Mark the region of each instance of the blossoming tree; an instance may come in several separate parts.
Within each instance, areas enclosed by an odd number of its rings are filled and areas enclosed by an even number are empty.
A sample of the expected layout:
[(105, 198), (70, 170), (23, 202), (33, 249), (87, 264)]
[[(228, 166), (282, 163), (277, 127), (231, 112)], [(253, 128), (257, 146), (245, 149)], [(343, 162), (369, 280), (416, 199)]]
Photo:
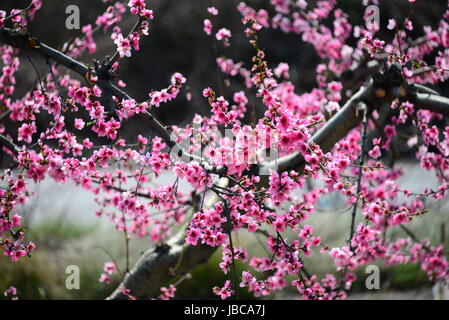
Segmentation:
[[(244, 32), (255, 53), (250, 66), (221, 56), (216, 61), (221, 72), (242, 81), (247, 88), (228, 97), (220, 95), (205, 82), (202, 95), (211, 107), (208, 115), (195, 115), (191, 125), (167, 127), (156, 118), (153, 111), (179, 95), (188, 80), (179, 73), (174, 73), (165, 89), (149, 92), (147, 101), (136, 101), (123, 90), (124, 82), (116, 76), (122, 59), (131, 59), (151, 27), (154, 13), (143, 0), (107, 1), (109, 7), (95, 22), (82, 28), (83, 35), (65, 44), (61, 52), (46, 45), (44, 39), (36, 39), (26, 24), (38, 14), (44, 0), (33, 0), (27, 8), (0, 12), (0, 46), (2, 69), (0, 80), (0, 143), (2, 156), (10, 159), (11, 166), (0, 173), (0, 248), (13, 261), (32, 255), (36, 247), (23, 230), (17, 208), (29, 200), (28, 185), (50, 178), (61, 183), (73, 182), (96, 195), (101, 208), (96, 214), (106, 216), (127, 239), (134, 237), (150, 239), (149, 248), (133, 266), (127, 265), (122, 282), (109, 299), (174, 298), (177, 282), (189, 277), (188, 271), (209, 259), (218, 248), (222, 249), (222, 262), (217, 266), (231, 279), (210, 291), (224, 299), (235, 296), (236, 287), (244, 287), (258, 298), (291, 285), (305, 299), (344, 299), (355, 280), (355, 268), (380, 260), (390, 264), (417, 263), (433, 281), (445, 282), (449, 279), (448, 264), (443, 245), (434, 246), (428, 240), (417, 238), (406, 225), (426, 213), (425, 198), (445, 201), (449, 176), (449, 100), (428, 86), (447, 80), (449, 73), (449, 10), (443, 13), (437, 29), (423, 27), (422, 37), (414, 39), (408, 34), (413, 28), (412, 20), (398, 21), (391, 17), (387, 27), (394, 36), (390, 42), (377, 38), (378, 24), (352, 25), (349, 16), (337, 5), (337, 1), (271, 0), (271, 8), (252, 8), (241, 2), (236, 9), (241, 16), (242, 30), (231, 30), (215, 23), (219, 11), (212, 4), (204, 10), (204, 23), (197, 28), (213, 41), (232, 45), (232, 32)], [(258, 34), (269, 28), (295, 34), (312, 45), (322, 62), (316, 69), (316, 88), (300, 95), (289, 78), (289, 64), (270, 65), (270, 52), (262, 51)], [(415, 128), (416, 133), (408, 138), (420, 165), (438, 178), (439, 186), (433, 189), (423, 186), (421, 193), (413, 193), (396, 182), (403, 172), (386, 161), (399, 127), (405, 125)], [(320, 197), (329, 193), (339, 193), (346, 200), (351, 223), (342, 237), (347, 243), (341, 247), (332, 247), (325, 243), (308, 223)], [(30, 51), (45, 57), (49, 68), (32, 90), (17, 99), (15, 74)], [(94, 35), (98, 28), (108, 32), (118, 50), (102, 61), (80, 62), (80, 56), (97, 50)], [(235, 246), (236, 232), (263, 235), (267, 255), (255, 256), (249, 248)], [(120, 137), (120, 131), (135, 117), (144, 118), (153, 130), (139, 134), (137, 141)], [(309, 260), (312, 255), (329, 255), (335, 263), (335, 273), (318, 278)], [(253, 123), (248, 122), (248, 92), (257, 93), (257, 108), (264, 109), (264, 116)], [(153, 186), (156, 177), (170, 171), (176, 175), (175, 183)], [(119, 27), (123, 15), (134, 15), (136, 22), (128, 34)], [(109, 141), (99, 145), (78, 136), (83, 130)], [(44, 130), (39, 131), (36, 125), (37, 114), (47, 114), (51, 119)], [(107, 262), (100, 280), (107, 281), (117, 266)], [(390, 239), (386, 230), (401, 228), (403, 237)], [(236, 273), (235, 264), (238, 259), (248, 267), (241, 275)], [(194, 192), (178, 189), (180, 179), (190, 183)], [(67, 115), (79, 111), (84, 115), (69, 124)], [(365, 7), (378, 1), (363, 0)], [(12, 288), (7, 291), (16, 297), (16, 291)], [(4, 126), (7, 119), (15, 126)], [(365, 11), (367, 19), (374, 12)]]

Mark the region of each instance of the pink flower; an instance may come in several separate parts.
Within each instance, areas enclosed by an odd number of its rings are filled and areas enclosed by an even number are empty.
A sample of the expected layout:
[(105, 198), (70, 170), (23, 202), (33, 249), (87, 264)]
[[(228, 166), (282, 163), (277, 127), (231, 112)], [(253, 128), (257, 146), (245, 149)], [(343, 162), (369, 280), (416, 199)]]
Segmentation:
[(14, 287), (12, 286), (5, 290), (3, 294), (6, 297), (10, 297), (12, 301), (13, 300), (18, 300), (17, 291), (18, 290)]
[(289, 79), (289, 65), (286, 63), (281, 62), (274, 70), (274, 74), (279, 78)]
[(33, 251), (36, 247), (36, 245), (32, 242), (30, 241), (26, 247), (27, 251), (29, 252)]
[(216, 8), (212, 6), (213, 7), (208, 7), (207, 10), (211, 15), (218, 15), (219, 12)]
[(21, 249), (18, 249), (11, 251), (9, 255), (10, 255), (11, 259), (13, 262), (17, 262), (21, 256), (22, 257), (23, 257), (27, 255), (27, 254), (26, 250)]
[(224, 39), (225, 40), (229, 39), (231, 36), (231, 32), (230, 30), (225, 28), (221, 28), (216, 34), (216, 39), (219, 40), (219, 41)]
[(301, 230), (299, 234), (298, 235), (299, 238), (305, 239), (311, 236), (313, 232), (313, 227), (309, 225), (305, 225)]
[(169, 288), (162, 287), (160, 290), (161, 291), (161, 295), (159, 297), (160, 300), (169, 300), (175, 297), (176, 288), (173, 284), (169, 285)]
[(172, 75), (171, 80), (171, 84), (174, 85), (180, 85), (185, 83), (186, 82), (186, 78), (180, 73), (176, 73)]
[(12, 225), (13, 227), (17, 227), (21, 225), (21, 221), (22, 217), (16, 214), (16, 215), (13, 216), (12, 221)]
[(148, 9), (144, 10), (142, 14), (141, 15), (141, 16), (151, 20), (154, 18), (153, 13), (153, 11)]
[(36, 133), (37, 129), (35, 125), (35, 123), (34, 121), (30, 123), (32, 124), (24, 123), (23, 123), (18, 132), (19, 132), (18, 141), (24, 141), (27, 143), (31, 143), (33, 134)]
[(98, 281), (101, 283), (110, 283), (110, 279), (108, 275), (106, 273), (102, 273), (100, 276), (100, 277)]
[(231, 284), (230, 280), (226, 280), (226, 281), (223, 288), (215, 287), (213, 289), (214, 294), (220, 296), (221, 299), (224, 300), (230, 297), (234, 292), (235, 291), (231, 289)]
[(134, 14), (142, 17), (146, 19), (153, 19), (153, 11), (148, 9), (146, 9), (146, 5), (144, 0), (133, 0), (129, 1), (128, 6), (131, 7), (130, 11)]
[(278, 217), (274, 222), (273, 224), (273, 228), (275, 231), (284, 232), (286, 228), (286, 223), (284, 217)]
[(114, 274), (117, 270), (115, 264), (112, 262), (106, 262), (104, 265), (103, 269), (104, 271), (105, 272), (110, 275)]
[(84, 119), (76, 118), (75, 119), (75, 128), (79, 130), (82, 130), (84, 128), (85, 124), (86, 123), (82, 120)]
[(375, 145), (368, 153), (370, 157), (372, 157), (374, 159), (378, 159), (381, 155), (380, 147), (377, 145)]
[(123, 38), (123, 35), (121, 34), (120, 33), (114, 41), (115, 44), (117, 45), (118, 49), (117, 49), (121, 58), (125, 57), (130, 57), (131, 55), (131, 43), (128, 38)]
[(396, 214), (391, 217), (391, 223), (393, 226), (402, 224), (406, 222), (407, 222), (407, 213), (405, 212), (401, 212)]
[(405, 28), (411, 31), (413, 30), (413, 26), (412, 22), (408, 19), (407, 18), (404, 22), (404, 24)]
[(212, 89), (210, 88), (205, 88), (202, 93), (203, 97), (210, 97), (211, 95)]
[(196, 228), (190, 228), (187, 234), (186, 243), (194, 245), (198, 245), (197, 244), (199, 237), (200, 239), (201, 233), (200, 229)]
[(211, 35), (212, 29), (212, 23), (209, 19), (205, 19), (204, 21), (204, 25), (203, 29), (204, 31), (207, 35)]
[(389, 138), (390, 138), (396, 135), (396, 131), (395, 126), (391, 125), (386, 125), (384, 131), (386, 135), (388, 139)]
[(130, 7), (134, 7), (143, 8), (145, 7), (145, 0), (131, 0), (128, 2), (128, 6)]
[(0, 10), (0, 26), (1, 28), (4, 24), (4, 19), (6, 16), (6, 12), (2, 10)]
[(390, 31), (391, 30), (395, 29), (396, 25), (396, 21), (393, 19), (389, 19), (388, 22), (389, 22), (387, 27)]
[(136, 300), (136, 297), (132, 295), (131, 296), (131, 291), (129, 289), (122, 287), (121, 286), (120, 290), (124, 295), (128, 297), (129, 300)]
[(244, 271), (242, 273), (242, 280), (240, 284), (238, 285), (241, 287), (248, 287), (252, 285), (256, 282), (256, 280), (252, 275), (250, 272)]
[(312, 236), (311, 241), (312, 246), (319, 246), (321, 243), (321, 238), (319, 237), (313, 237)]
[(329, 251), (329, 255), (333, 258), (336, 266), (338, 267), (342, 267), (350, 264), (352, 255), (354, 254), (349, 250), (349, 247), (345, 246), (341, 248), (334, 248)]

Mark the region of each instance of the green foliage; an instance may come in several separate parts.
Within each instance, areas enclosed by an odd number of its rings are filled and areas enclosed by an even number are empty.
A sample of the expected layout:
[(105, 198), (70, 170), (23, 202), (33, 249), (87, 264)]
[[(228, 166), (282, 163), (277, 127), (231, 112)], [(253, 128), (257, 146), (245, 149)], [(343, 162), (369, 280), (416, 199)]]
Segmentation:
[(403, 264), (401, 265), (392, 266), (388, 271), (390, 278), (390, 288), (399, 289), (407, 289), (425, 286), (430, 285), (426, 275), (420, 268), (418, 265), (408, 264)]

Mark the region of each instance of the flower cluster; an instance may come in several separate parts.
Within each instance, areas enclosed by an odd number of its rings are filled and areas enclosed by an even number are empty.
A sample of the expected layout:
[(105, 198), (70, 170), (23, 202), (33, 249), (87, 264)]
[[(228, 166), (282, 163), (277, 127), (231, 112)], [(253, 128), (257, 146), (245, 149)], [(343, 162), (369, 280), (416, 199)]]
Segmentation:
[(3, 292), (5, 293), (3, 293), (5, 297), (9, 297), (12, 300), (18, 300), (17, 291), (18, 290), (14, 287), (12, 286)]
[(216, 287), (213, 288), (213, 291), (215, 295), (220, 296), (221, 299), (224, 300), (230, 297), (234, 292), (234, 290), (232, 289), (230, 280), (227, 280), (222, 288)]
[[(124, 37), (120, 32), (120, 28), (116, 27), (112, 37), (114, 42), (117, 46), (117, 51), (120, 57), (120, 58), (127, 57), (131, 57), (131, 48), (138, 52), (139, 48), (140, 35), (148, 35), (148, 20), (153, 20), (153, 11), (146, 8), (145, 0), (130, 0), (128, 4), (130, 8), (131, 13), (140, 17), (139, 22), (133, 30), (128, 36)], [(111, 21), (107, 21), (109, 17), (103, 17), (103, 19), (97, 20), (97, 25), (110, 25), (114, 24), (121, 19), (116, 17)]]
[(100, 275), (99, 282), (104, 283), (110, 283), (110, 276), (114, 274), (117, 270), (115, 264), (112, 262), (106, 262), (103, 267), (103, 271), (105, 271)]
[(171, 85), (167, 89), (163, 89), (159, 91), (152, 91), (149, 95), (150, 99), (149, 102), (150, 106), (159, 107), (161, 103), (166, 103), (177, 97), (183, 84), (186, 82), (186, 78), (179, 73), (175, 73), (171, 78)]
[[(33, 196), (32, 186), (49, 178), (61, 184), (72, 183), (91, 193), (99, 207), (95, 214), (108, 220), (129, 239), (146, 239), (162, 251), (177, 231), (184, 240), (183, 254), (205, 246), (223, 249), (218, 267), (232, 279), (211, 291), (222, 299), (230, 298), (239, 286), (259, 298), (291, 286), (305, 299), (344, 299), (355, 280), (356, 268), (378, 261), (391, 265), (412, 263), (420, 266), (430, 280), (449, 282), (449, 264), (443, 244), (419, 238), (407, 227), (415, 228), (428, 209), (428, 203), (445, 201), (449, 187), (449, 128), (444, 117), (444, 99), (437, 99), (437, 108), (427, 108), (417, 98), (437, 95), (425, 84), (440, 84), (449, 78), (449, 10), (434, 27), (421, 28), (410, 20), (398, 21), (390, 18), (387, 30), (393, 36), (385, 41), (377, 31), (379, 26), (352, 25), (348, 16), (334, 0), (309, 3), (305, 1), (273, 0), (271, 9), (255, 9), (242, 2), (236, 8), (242, 16), (242, 29), (254, 54), (250, 62), (227, 57), (224, 51), (211, 58), (219, 71), (241, 86), (228, 86), (218, 94), (205, 82), (202, 93), (210, 108), (210, 113), (193, 115), (192, 125), (170, 127), (160, 124), (150, 112), (179, 96), (187, 81), (181, 73), (172, 74), (168, 87), (150, 92), (146, 101), (139, 102), (112, 86), (113, 80), (121, 89), (127, 85), (115, 73), (120, 60), (138, 50), (141, 36), (148, 35), (148, 21), (154, 17), (143, 0), (130, 0), (127, 6), (137, 22), (127, 37), (123, 35), (121, 27), (127, 8), (123, 1), (110, 1), (106, 11), (97, 17), (94, 25), (83, 26), (81, 35), (63, 45), (64, 54), (76, 60), (96, 51), (95, 31), (100, 29), (109, 34), (117, 48), (117, 54), (101, 63), (108, 66), (106, 82), (98, 68), (90, 68), (82, 82), (64, 70), (64, 64), (54, 64), (36, 87), (19, 97), (17, 73), (21, 67), (19, 51), (9, 45), (0, 46), (2, 73), (0, 77), (0, 153), (14, 165), (0, 172), (0, 249), (13, 262), (32, 255), (36, 245), (27, 239), (21, 215), (22, 209)], [(310, 68), (317, 86), (309, 91), (295, 85), (296, 71), (286, 62), (270, 61), (270, 49), (265, 49), (264, 37), (258, 35), (269, 29), (278, 30), (309, 43), (321, 61)], [(352, 212), (349, 230), (350, 238), (338, 245), (322, 235), (310, 217), (320, 218), (327, 198), (336, 196)], [(415, 157), (416, 164), (436, 177), (434, 185), (405, 187), (400, 183), (407, 170), (391, 164), (402, 153)], [(207, 17), (198, 28), (220, 44), (214, 49), (227, 51), (234, 30), (216, 27), (219, 10), (211, 6), (205, 10)], [(33, 0), (34, 7), (25, 13), (15, 9), (10, 12), (0, 11), (0, 24), (21, 33), (43, 1)], [(377, 87), (386, 73), (382, 70), (371, 71), (370, 63), (377, 63), (380, 55), (388, 71), (397, 65), (401, 87)], [(317, 255), (323, 255), (334, 263), (335, 273), (319, 277), (308, 262)], [(146, 117), (157, 130), (125, 136), (131, 119), (139, 115)], [(237, 232), (259, 239), (267, 254), (258, 256), (251, 246), (236, 237)], [(112, 275), (121, 270), (114, 263), (106, 262), (98, 280), (110, 284)], [(160, 289), (159, 300), (174, 299), (178, 282)], [(361, 91), (365, 104), (380, 100), (364, 110), (350, 98)], [(131, 290), (122, 286), (120, 292), (130, 299), (136, 299)], [(17, 291), (12, 287), (5, 291), (5, 296), (17, 298)], [(234, 270), (237, 262), (245, 267), (241, 275)], [(362, 85), (367, 77), (373, 78), (373, 85)], [(339, 128), (334, 123), (348, 114)], [(413, 39), (415, 32), (422, 32), (422, 38)], [(30, 48), (38, 46), (30, 37)], [(175, 268), (166, 271), (176, 275)]]
[(130, 10), (133, 14), (141, 16), (142, 18), (149, 19), (153, 19), (153, 11), (148, 9), (146, 9), (146, 5), (144, 0), (130, 0), (128, 4), (128, 5), (131, 9)]

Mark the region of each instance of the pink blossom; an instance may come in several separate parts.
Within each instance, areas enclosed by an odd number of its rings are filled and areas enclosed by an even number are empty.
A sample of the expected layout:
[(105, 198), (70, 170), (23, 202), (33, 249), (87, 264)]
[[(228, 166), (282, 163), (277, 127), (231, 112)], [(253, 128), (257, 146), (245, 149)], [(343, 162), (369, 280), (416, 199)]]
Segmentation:
[(211, 6), (212, 7), (208, 7), (207, 10), (210, 14), (216, 16), (214, 15), (218, 15), (219, 12), (215, 7)]
[(19, 132), (18, 141), (24, 141), (27, 143), (31, 143), (32, 139), (32, 135), (37, 132), (37, 129), (35, 125), (35, 123), (34, 121), (29, 124), (27, 123), (23, 123), (18, 132)]
[(204, 21), (204, 25), (203, 29), (204, 31), (207, 35), (211, 35), (212, 29), (212, 23), (209, 19), (205, 19)]
[(216, 34), (216, 39), (220, 41), (221, 40), (226, 39), (226, 40), (230, 38), (231, 36), (231, 31), (225, 28), (220, 28)]
[(115, 264), (112, 262), (106, 262), (104, 265), (103, 269), (104, 271), (105, 272), (110, 275), (114, 274), (117, 270)]
[(131, 43), (128, 38), (124, 38), (122, 34), (119, 34), (115, 40), (114, 41), (115, 44), (117, 45), (118, 49), (117, 49), (121, 58), (125, 57), (130, 57), (131, 55)]
[(215, 287), (213, 289), (214, 294), (220, 296), (221, 299), (224, 300), (228, 298), (234, 294), (234, 290), (232, 290), (230, 280), (227, 280), (225, 283), (223, 288)]
[(3, 295), (6, 297), (10, 297), (11, 300), (18, 300), (17, 291), (18, 290), (14, 287), (12, 286), (10, 287), (4, 291)]
[(390, 19), (388, 20), (388, 24), (387, 28), (390, 30), (394, 30), (396, 26), (396, 22), (395, 19)]
[(106, 273), (102, 273), (100, 276), (100, 277), (98, 281), (101, 283), (110, 283), (110, 279), (108, 275)]
[(82, 119), (76, 118), (75, 119), (75, 128), (79, 130), (82, 130), (84, 128), (85, 124), (85, 123)]

